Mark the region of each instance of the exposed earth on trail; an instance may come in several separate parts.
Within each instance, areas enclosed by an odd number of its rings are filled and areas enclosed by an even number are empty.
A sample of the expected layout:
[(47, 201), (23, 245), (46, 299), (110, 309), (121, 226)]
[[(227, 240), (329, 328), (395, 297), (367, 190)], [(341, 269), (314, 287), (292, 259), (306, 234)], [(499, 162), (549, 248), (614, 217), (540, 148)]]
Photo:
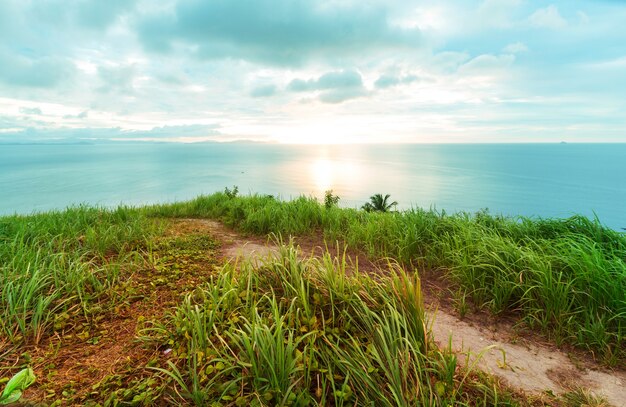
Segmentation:
[[(429, 281), (435, 278), (427, 275), (423, 280), (425, 302), (434, 340), (442, 348), (449, 346), (457, 353), (460, 361), (475, 366), (499, 379), (511, 387), (537, 398), (547, 394), (560, 394), (577, 389), (587, 390), (597, 396), (603, 397), (614, 407), (626, 407), (626, 370), (620, 369), (611, 371), (593, 362), (590, 358), (575, 351), (565, 352), (532, 333), (520, 330), (512, 321), (498, 320), (482, 312), (462, 319), (448, 301), (442, 300), (447, 294), (442, 292), (441, 281)], [(226, 260), (235, 261), (243, 257), (257, 262), (277, 253), (278, 247), (269, 239), (263, 239), (256, 236), (243, 236), (229, 229), (217, 221), (202, 219), (187, 219), (180, 222), (189, 226), (194, 224), (206, 228), (213, 237), (222, 242), (222, 254)], [(379, 267), (362, 254), (350, 249), (347, 253), (350, 262), (358, 262), (359, 272), (375, 272), (384, 269), (384, 260)], [(322, 254), (324, 243), (322, 237), (317, 241), (310, 237), (295, 240), (304, 256)]]

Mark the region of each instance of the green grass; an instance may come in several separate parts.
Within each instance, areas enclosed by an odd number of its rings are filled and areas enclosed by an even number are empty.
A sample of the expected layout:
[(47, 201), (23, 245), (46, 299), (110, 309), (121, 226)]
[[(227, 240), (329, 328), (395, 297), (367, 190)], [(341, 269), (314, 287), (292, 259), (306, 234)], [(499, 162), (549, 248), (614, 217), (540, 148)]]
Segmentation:
[[(605, 228), (597, 221), (578, 216), (562, 220), (497, 217), (485, 213), (452, 215), (417, 209), (403, 212), (379, 213), (325, 206), (307, 197), (285, 202), (269, 196), (240, 197), (232, 193), (203, 196), (188, 202), (139, 208), (108, 209), (81, 207), (35, 215), (0, 217), (0, 367), (7, 375), (31, 364), (29, 350), (49, 346), (53, 337), (74, 337), (98, 324), (134, 297), (165, 284), (177, 306), (155, 321), (140, 321), (142, 340), (160, 353), (172, 348), (167, 364), (161, 358), (151, 359), (147, 366), (130, 366), (94, 385), (92, 393), (80, 395), (80, 402), (95, 399), (108, 403), (170, 403), (208, 405), (218, 400), (225, 405), (510, 405), (529, 403), (513, 397), (479, 373), (460, 368), (455, 353), (433, 346), (424, 314), (419, 277), (403, 270), (436, 270), (449, 281), (460, 309), (467, 313), (467, 300), (494, 312), (516, 315), (531, 327), (537, 327), (557, 343), (570, 343), (589, 350), (610, 366), (626, 361), (624, 334), (626, 318), (626, 240), (623, 234)], [(281, 255), (258, 266), (243, 262), (213, 271), (216, 243), (197, 232), (165, 238), (163, 218), (216, 218), (246, 233), (288, 235), (322, 234), (326, 237), (362, 249), (374, 257), (390, 257), (390, 272), (375, 276), (346, 272), (346, 257), (339, 255), (300, 260), (293, 246), (281, 244)], [(63, 400), (74, 398), (71, 382)], [(190, 276), (182, 286), (176, 282), (179, 275)], [(571, 404), (586, 394), (572, 392)]]
[(154, 221), (144, 216), (136, 210), (122, 207), (115, 210), (81, 207), (76, 207), (65, 211), (25, 216), (0, 217), (0, 336), (6, 339), (5, 347), (39, 343), (41, 339), (55, 330), (62, 330), (67, 322), (77, 317), (89, 320), (102, 312), (101, 301), (120, 280), (124, 281), (141, 260), (137, 255), (137, 249), (145, 246), (158, 229)]
[(349, 277), (345, 273), (345, 258), (330, 256), (300, 260), (293, 245), (282, 245), (280, 255), (255, 266), (248, 262), (226, 265), (215, 277), (192, 292), (163, 320), (147, 324), (140, 332), (144, 341), (156, 347), (173, 349), (167, 367), (154, 369), (171, 377), (175, 387), (169, 391), (168, 403), (204, 405), (215, 403), (242, 405), (367, 405), (378, 406), (421, 405), (459, 406), (470, 405), (519, 405), (508, 393), (492, 386), (490, 381), (458, 367), (455, 356), (434, 346), (427, 328), (419, 278), (397, 266), (391, 267), (390, 274), (377, 280), (354, 271)]
[(418, 209), (392, 213), (367, 213), (356, 209), (326, 208), (315, 200), (303, 197), (285, 203), (272, 197), (256, 195), (241, 197), (217, 193), (187, 202), (145, 208), (150, 216), (216, 218), (242, 231), (257, 234), (277, 233), (298, 235), (321, 231), (327, 239), (343, 241), (350, 246), (362, 249), (374, 257), (388, 256), (405, 265), (437, 270), (479, 307), (486, 307), (494, 313), (514, 313), (531, 327), (538, 327), (558, 344), (569, 343), (588, 350), (609, 365), (616, 365), (626, 360), (626, 235), (602, 226), (599, 221), (577, 216), (566, 219), (536, 219), (493, 216), (484, 211), (474, 214), (456, 214)]

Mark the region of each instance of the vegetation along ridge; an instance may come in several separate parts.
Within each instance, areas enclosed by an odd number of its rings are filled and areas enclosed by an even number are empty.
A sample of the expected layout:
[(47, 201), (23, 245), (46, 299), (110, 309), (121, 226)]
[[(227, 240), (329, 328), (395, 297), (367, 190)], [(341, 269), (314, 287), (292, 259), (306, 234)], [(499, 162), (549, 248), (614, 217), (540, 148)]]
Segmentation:
[[(506, 218), (485, 212), (453, 214), (419, 209), (397, 212), (387, 196), (375, 195), (362, 210), (337, 207), (338, 198), (329, 192), (324, 203), (303, 197), (288, 202), (262, 195), (239, 196), (235, 188), (190, 201), (137, 208), (110, 209), (79, 207), (37, 215), (0, 217), (0, 361), (0, 389), (9, 387), (6, 382), (23, 370), (23, 389), (13, 380), (4, 400), (27, 399), (45, 404), (162, 405), (171, 403), (205, 405), (528, 405), (541, 402), (510, 391), (469, 366), (461, 367), (454, 352), (433, 345), (422, 302), (419, 272), (432, 271), (444, 277), (459, 301), (469, 301), (496, 314), (512, 315), (527, 326), (538, 328), (557, 345), (568, 344), (584, 349), (608, 366), (618, 366), (626, 360), (624, 337), (626, 317), (626, 237), (580, 215), (567, 219)], [(220, 243), (202, 230), (179, 230), (175, 218), (215, 218), (242, 232), (261, 235), (303, 236), (322, 233), (328, 241), (338, 241), (366, 252), (371, 258), (392, 258), (384, 274), (346, 273), (345, 257), (328, 254), (303, 259), (292, 244), (282, 244), (279, 255), (264, 262), (224, 262), (219, 255)], [(71, 366), (65, 361), (92, 354), (92, 365)], [(105, 350), (125, 356), (101, 361), (94, 359)], [(93, 367), (106, 362), (111, 375)], [(565, 398), (548, 402), (575, 406)], [(374, 209), (378, 202), (386, 211)]]

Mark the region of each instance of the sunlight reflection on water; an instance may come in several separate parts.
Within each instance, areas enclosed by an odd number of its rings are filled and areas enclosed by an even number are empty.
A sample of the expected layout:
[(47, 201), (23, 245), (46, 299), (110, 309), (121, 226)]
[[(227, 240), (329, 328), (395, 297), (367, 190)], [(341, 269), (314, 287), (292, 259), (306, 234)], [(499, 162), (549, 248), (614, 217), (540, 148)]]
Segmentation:
[(310, 177), (312, 178), (316, 188), (316, 192), (323, 192), (327, 190), (332, 189), (333, 181), (333, 167), (331, 161), (326, 158), (321, 158), (314, 161), (309, 165), (310, 169)]
[[(321, 147), (310, 151), (304, 159), (305, 162), (292, 162), (285, 171), (292, 173), (297, 178), (296, 182), (304, 191), (322, 200), (325, 191), (330, 190), (335, 194), (340, 196), (342, 206), (360, 207), (364, 202), (364, 198), (376, 193), (391, 193), (394, 198), (408, 196), (419, 197), (419, 202), (412, 203), (429, 206), (436, 202), (440, 196), (440, 186), (446, 184), (444, 178), (451, 175), (435, 171), (439, 166), (436, 154), (430, 155), (427, 162), (417, 163), (413, 162), (405, 163), (401, 160), (395, 160), (392, 156), (387, 162), (378, 162), (372, 157), (368, 157), (367, 152), (348, 147), (336, 147), (331, 150)], [(363, 191), (367, 191), (367, 196), (363, 197)], [(424, 171), (414, 171), (421, 167)], [(403, 206), (408, 207), (406, 200)], [(307, 170), (302, 171), (303, 165)]]
[(209, 144), (189, 145), (144, 143), (117, 145), (5, 145), (0, 147), (0, 214), (20, 213), (57, 208), (82, 203), (111, 206), (121, 203), (134, 205), (189, 199), (237, 185), (242, 193), (270, 194), (290, 199), (303, 195), (323, 200), (324, 192), (331, 189), (341, 198), (339, 205), (343, 207), (360, 207), (373, 193), (390, 194), (400, 209), (415, 207), (433, 207), (451, 212), (462, 210), (472, 212), (486, 207), (496, 213), (566, 217), (578, 213), (593, 217), (595, 212), (603, 222), (617, 228), (626, 227), (626, 218), (621, 203), (626, 201), (626, 183), (622, 175), (626, 172), (626, 145), (373, 145), (293, 146), (254, 144)]
[(336, 191), (340, 190), (360, 189), (364, 177), (365, 170), (358, 162), (341, 160), (333, 160), (324, 156), (322, 156), (311, 161), (309, 165), (308, 179), (301, 180), (304, 185), (309, 184), (312, 186), (316, 196), (323, 196), (324, 192), (328, 190), (332, 190)]

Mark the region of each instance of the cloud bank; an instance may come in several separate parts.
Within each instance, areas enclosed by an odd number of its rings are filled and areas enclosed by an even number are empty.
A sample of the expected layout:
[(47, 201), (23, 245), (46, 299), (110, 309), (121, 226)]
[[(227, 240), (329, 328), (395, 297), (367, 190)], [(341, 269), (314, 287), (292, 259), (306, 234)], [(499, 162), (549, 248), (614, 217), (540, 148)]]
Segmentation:
[(172, 0), (157, 2), (146, 0), (23, 0), (4, 0), (0, 6), (0, 142), (67, 140), (99, 140), (192, 141), (249, 139), (286, 142), (389, 142), (626, 141), (626, 105), (621, 84), (625, 83), (626, 4), (616, 1), (556, 1), (539, 5), (518, 0), (443, 1), (269, 0), (228, 1)]

